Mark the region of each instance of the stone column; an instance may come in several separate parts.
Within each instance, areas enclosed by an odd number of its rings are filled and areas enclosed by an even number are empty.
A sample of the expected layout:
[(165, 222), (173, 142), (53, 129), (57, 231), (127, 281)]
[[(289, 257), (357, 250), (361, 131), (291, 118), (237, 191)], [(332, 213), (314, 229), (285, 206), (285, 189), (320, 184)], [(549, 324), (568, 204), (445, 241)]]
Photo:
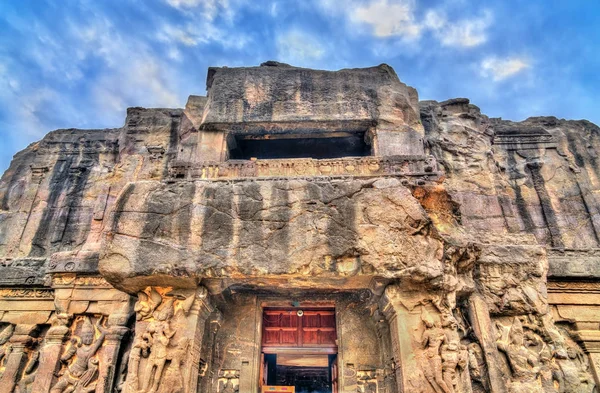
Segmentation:
[(404, 392), (405, 378), (410, 378), (405, 369), (407, 365), (404, 360), (409, 358), (413, 354), (405, 318), (406, 311), (405, 307), (401, 304), (401, 299), (400, 291), (397, 285), (388, 285), (382, 297), (380, 307), (389, 324), (391, 343), (391, 351), (393, 355), (395, 376), (398, 392)]
[(196, 293), (196, 299), (190, 311), (189, 320), (193, 326), (195, 323), (193, 341), (188, 358), (185, 376), (185, 393), (195, 393), (197, 389), (198, 379), (199, 373), (202, 344), (205, 326), (207, 320), (214, 309), (210, 302), (207, 289), (204, 287), (199, 287)]
[(488, 308), (486, 302), (480, 294), (475, 293), (469, 297), (469, 318), (475, 334), (482, 348), (487, 366), (489, 380), (489, 384), (491, 393), (507, 393), (508, 391), (505, 382), (503, 378), (503, 374), (499, 367), (500, 361), (500, 355), (497, 348), (495, 337), (493, 337), (494, 328), (493, 328)]
[(23, 370), (23, 366), (26, 361), (27, 353), (25, 350), (27, 346), (31, 344), (32, 340), (31, 333), (36, 329), (37, 325), (16, 325), (14, 333), (10, 339), (8, 344), (13, 348), (8, 357), (5, 364), (5, 370), (0, 380), (0, 393), (9, 393), (13, 392), (20, 374)]
[(382, 353), (384, 360), (384, 370), (378, 377), (380, 385), (384, 387), (384, 392), (395, 393), (397, 384), (395, 376), (396, 370), (396, 366), (390, 338), (390, 326), (379, 311), (375, 311), (374, 318), (376, 324), (378, 337), (379, 337)]
[(96, 392), (112, 392), (115, 379), (116, 365), (117, 363), (122, 340), (125, 335), (129, 330), (127, 327), (118, 325), (109, 327), (107, 332), (101, 354), (101, 359), (99, 363), (99, 371), (98, 382), (96, 388)]
[(32, 392), (41, 393), (48, 393), (52, 386), (52, 380), (60, 365), (61, 352), (62, 346), (70, 330), (67, 325), (70, 318), (65, 314), (56, 318), (53, 326), (51, 326), (45, 336), (44, 341), (40, 350), (40, 356), (37, 373), (31, 389)]

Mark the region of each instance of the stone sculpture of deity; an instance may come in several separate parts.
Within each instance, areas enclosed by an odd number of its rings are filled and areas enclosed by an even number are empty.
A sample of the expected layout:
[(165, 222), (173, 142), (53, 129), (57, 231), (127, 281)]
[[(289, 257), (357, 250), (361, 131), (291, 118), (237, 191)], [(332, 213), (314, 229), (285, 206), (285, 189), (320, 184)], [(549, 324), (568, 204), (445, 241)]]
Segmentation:
[[(80, 336), (74, 336), (61, 359), (62, 362), (67, 363), (72, 360), (66, 371), (52, 388), (50, 393), (76, 392), (91, 392), (95, 390), (98, 367), (98, 360), (94, 357), (102, 345), (106, 334), (105, 329), (100, 325), (102, 318), (99, 318), (95, 326), (91, 322), (88, 316), (84, 316)], [(99, 337), (95, 339), (96, 329), (100, 332)]]
[(441, 352), (441, 348), (447, 341), (447, 337), (445, 332), (438, 323), (436, 323), (425, 317), (423, 321), (426, 329), (423, 333), (421, 340), (425, 358), (428, 364), (424, 368), (425, 376), (436, 392), (437, 393), (454, 393), (452, 386), (449, 386), (444, 379)]

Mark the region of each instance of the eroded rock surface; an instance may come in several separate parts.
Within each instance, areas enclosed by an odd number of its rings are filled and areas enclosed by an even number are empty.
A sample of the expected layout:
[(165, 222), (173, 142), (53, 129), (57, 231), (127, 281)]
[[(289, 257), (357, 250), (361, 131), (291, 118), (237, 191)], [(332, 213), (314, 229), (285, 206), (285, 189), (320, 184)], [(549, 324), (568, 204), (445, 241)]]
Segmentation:
[[(16, 155), (0, 182), (0, 392), (257, 392), (270, 381), (292, 381), (293, 365), (274, 370), (269, 355), (326, 352), (327, 371), (304, 368), (306, 375), (330, 377), (320, 385), (338, 392), (434, 393), (485, 392), (595, 392), (600, 370), (600, 269), (598, 195), (600, 128), (588, 122), (539, 117), (517, 122), (489, 118), (467, 99), (418, 102), (416, 90), (402, 83), (389, 66), (321, 72), (268, 61), (260, 67), (209, 69), (207, 97), (191, 95), (184, 109), (129, 108), (123, 128), (103, 130), (56, 130)], [(302, 146), (308, 139), (322, 154), (346, 146), (361, 156), (312, 157)], [(307, 157), (273, 159), (268, 149), (273, 139), (288, 152), (303, 152)], [(270, 325), (266, 311), (285, 316), (288, 325)], [(281, 373), (279, 379), (270, 379), (265, 373)]]

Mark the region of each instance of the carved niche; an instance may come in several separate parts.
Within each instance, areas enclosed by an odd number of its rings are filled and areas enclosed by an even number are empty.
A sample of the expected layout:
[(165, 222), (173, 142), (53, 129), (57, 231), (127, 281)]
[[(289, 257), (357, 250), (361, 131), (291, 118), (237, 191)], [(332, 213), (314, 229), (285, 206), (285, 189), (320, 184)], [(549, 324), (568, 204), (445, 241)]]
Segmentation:
[(71, 328), (70, 338), (65, 347), (60, 360), (62, 365), (57, 382), (52, 387), (50, 393), (80, 392), (92, 392), (96, 390), (96, 385), (98, 381), (100, 357), (99, 354), (104, 343), (107, 334), (106, 319), (104, 316), (98, 316), (80, 315), (75, 317), (72, 323)]
[(199, 355), (196, 345), (197, 338), (196, 323), (198, 318), (193, 318), (192, 310), (197, 300), (208, 296), (204, 287), (198, 291), (190, 290), (173, 290), (168, 288), (149, 287), (139, 293), (135, 308), (137, 321), (134, 340), (130, 350), (127, 366), (127, 375), (123, 389), (123, 393), (180, 393), (188, 390), (189, 381), (198, 377), (191, 374), (198, 371)]

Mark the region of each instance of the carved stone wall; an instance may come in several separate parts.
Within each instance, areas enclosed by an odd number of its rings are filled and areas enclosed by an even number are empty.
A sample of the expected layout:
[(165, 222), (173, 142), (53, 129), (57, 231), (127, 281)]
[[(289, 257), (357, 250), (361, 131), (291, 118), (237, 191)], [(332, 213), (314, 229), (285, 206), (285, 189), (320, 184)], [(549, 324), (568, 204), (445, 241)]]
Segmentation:
[[(260, 311), (266, 301), (290, 307), (308, 300), (333, 304), (338, 322), (338, 393), (592, 392), (600, 382), (600, 206), (596, 198), (600, 191), (600, 128), (588, 122), (539, 117), (517, 122), (488, 118), (466, 99), (418, 102), (416, 90), (403, 84), (389, 66), (333, 71), (308, 70), (269, 61), (258, 68), (210, 68), (207, 97), (191, 96), (183, 109), (129, 108), (123, 128), (100, 130), (57, 129), (16, 155), (0, 182), (0, 393), (119, 392), (132, 393), (259, 392)], [(365, 137), (371, 156), (327, 159), (228, 160), (235, 138), (327, 138), (340, 134)]]

